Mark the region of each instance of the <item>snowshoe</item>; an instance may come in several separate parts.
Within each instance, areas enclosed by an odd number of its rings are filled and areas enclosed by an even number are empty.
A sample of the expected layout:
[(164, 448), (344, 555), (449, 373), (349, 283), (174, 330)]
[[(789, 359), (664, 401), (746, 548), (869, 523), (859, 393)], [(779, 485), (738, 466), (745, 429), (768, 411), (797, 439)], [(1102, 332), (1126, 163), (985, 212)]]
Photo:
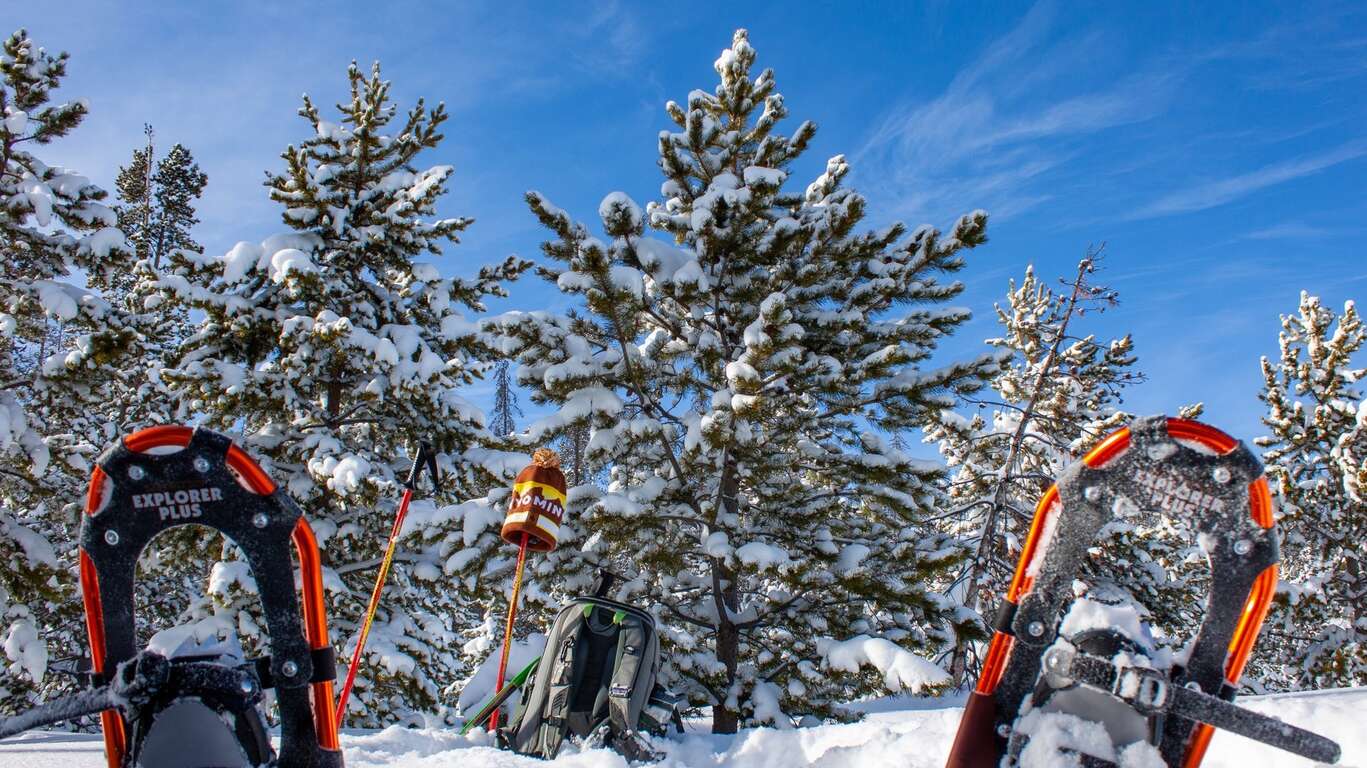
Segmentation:
[[(100, 712), (109, 768), (259, 768), (342, 768), (333, 702), (335, 663), (326, 623), (319, 552), (312, 531), (300, 510), (251, 458), (225, 436), (203, 429), (166, 425), (143, 430), (121, 440), (101, 455), (92, 474), (80, 536), (80, 575), (90, 643), (91, 674), (98, 687), (44, 705), (0, 725), (0, 735)], [(142, 653), (135, 648), (134, 580), (136, 564), (144, 548), (163, 530), (193, 523), (221, 532), (242, 550), (256, 580), (270, 638), (270, 658), (245, 661), (235, 643), (207, 645), (179, 630), (158, 634)], [(261, 706), (264, 690), (274, 688), (282, 731), (278, 757), (267, 737)], [(289, 550), (292, 541), (299, 556), (303, 590), (302, 612)]]
[[(1163, 765), (1172, 768), (1199, 767), (1215, 727), (1226, 729), (1319, 762), (1336, 763), (1340, 748), (1328, 739), (1232, 704), (1238, 685), (1277, 585), (1278, 550), (1271, 495), (1260, 463), (1246, 446), (1214, 428), (1189, 420), (1160, 417), (1143, 418), (1108, 437), (1080, 462), (1066, 469), (1040, 500), (1009, 591), (994, 622), (994, 632), (977, 685), (971, 694), (947, 764), (949, 768), (1049, 765)], [(1200, 627), (1178, 664), (1169, 653), (1155, 650), (1133, 607), (1074, 597), (1073, 584), (1102, 526), (1129, 505), (1185, 520), (1196, 533), (1211, 570), (1211, 585)]]

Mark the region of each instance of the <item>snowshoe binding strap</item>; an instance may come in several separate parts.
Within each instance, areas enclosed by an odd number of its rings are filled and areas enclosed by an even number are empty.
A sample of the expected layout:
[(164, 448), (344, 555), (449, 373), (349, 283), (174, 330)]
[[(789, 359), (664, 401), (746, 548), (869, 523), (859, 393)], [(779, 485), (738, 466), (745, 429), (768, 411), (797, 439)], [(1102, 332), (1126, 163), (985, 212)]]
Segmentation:
[[(1278, 556), (1270, 493), (1260, 464), (1247, 447), (1222, 432), (1194, 421), (1159, 416), (1143, 418), (1107, 437), (1081, 461), (1067, 468), (1040, 500), (1012, 582), (994, 625), (994, 632), (976, 688), (970, 696), (948, 763), (949, 768), (984, 768), (995, 765), (1005, 755), (1016, 718), (1040, 681), (1044, 651), (1055, 641), (1063, 609), (1073, 599), (1072, 586), (1100, 530), (1123, 507), (1131, 505), (1188, 521), (1209, 559), (1212, 586), (1203, 621), (1192, 643), (1188, 663), (1167, 681), (1168, 687), (1218, 692), (1236, 687), (1275, 591)], [(1179, 715), (1164, 718), (1157, 739), (1163, 759), (1172, 768), (1197, 768), (1213, 731), (1204, 720)]]
[(1044, 678), (1052, 688), (1063, 688), (1078, 684), (1085, 684), (1105, 691), (1127, 703), (1142, 715), (1149, 717), (1179, 718), (1189, 724), (1202, 723), (1256, 740), (1320, 763), (1335, 763), (1340, 757), (1340, 748), (1334, 741), (1267, 716), (1239, 707), (1223, 698), (1205, 693), (1194, 686), (1176, 686), (1171, 683), (1168, 671), (1115, 664), (1111, 660), (1078, 651), (1065, 641), (1053, 644), (1043, 656)]
[[(330, 680), (314, 681), (314, 653), (329, 646), (318, 547), (303, 513), (251, 458), (227, 437), (205, 429), (169, 426), (144, 429), (114, 444), (100, 456), (92, 476), (81, 533), (80, 573), (95, 674), (101, 674), (136, 656), (133, 587), (137, 560), (146, 546), (163, 530), (193, 523), (217, 530), (241, 549), (256, 580), (270, 638), (270, 676), (274, 682), (281, 721), (281, 748), (278, 766), (289, 768), (341, 765)], [(115, 710), (101, 714), (109, 766), (120, 768), (129, 751), (128, 725)], [(290, 555), (291, 541), (298, 553), (303, 583), (302, 612)]]
[(111, 683), (40, 704), (23, 713), (0, 720), (0, 738), (6, 738), (32, 729), (49, 726), (114, 709), (128, 710), (142, 705), (166, 685), (170, 676), (169, 663), (165, 658), (155, 654), (143, 654), (120, 664)]

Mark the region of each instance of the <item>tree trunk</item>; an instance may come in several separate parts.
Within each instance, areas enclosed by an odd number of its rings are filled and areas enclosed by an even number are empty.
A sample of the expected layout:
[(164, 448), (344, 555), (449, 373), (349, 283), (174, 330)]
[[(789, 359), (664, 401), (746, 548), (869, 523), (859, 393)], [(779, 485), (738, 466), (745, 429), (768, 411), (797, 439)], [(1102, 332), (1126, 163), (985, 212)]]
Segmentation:
[(338, 378), (334, 378), (328, 381), (326, 393), (326, 401), (325, 408), (330, 421), (336, 421), (341, 412), (342, 387), (342, 383)]
[[(728, 696), (735, 681), (738, 664), (739, 640), (739, 632), (734, 624), (723, 615), (719, 622), (716, 647), (717, 658), (726, 668), (726, 685), (724, 689)], [(713, 719), (712, 732), (719, 734), (736, 734), (739, 727), (739, 713), (726, 705), (726, 700), (713, 706)], [(719, 561), (715, 561), (713, 573), (727, 582), (723, 595), (729, 592), (734, 599), (735, 589), (734, 584), (726, 577), (730, 575), (729, 570)]]
[[(734, 572), (719, 559), (712, 558), (713, 585), (718, 617), (718, 627), (716, 645), (716, 658), (726, 669), (726, 684), (724, 690), (728, 697), (736, 681), (738, 666), (740, 631), (730, 618), (739, 608), (739, 593)], [(734, 518), (738, 513), (737, 497), (739, 492), (739, 482), (735, 459), (728, 455), (724, 461), (721, 484), (721, 503), (728, 516)], [(713, 734), (735, 734), (739, 727), (739, 712), (729, 708), (724, 700), (713, 707)]]

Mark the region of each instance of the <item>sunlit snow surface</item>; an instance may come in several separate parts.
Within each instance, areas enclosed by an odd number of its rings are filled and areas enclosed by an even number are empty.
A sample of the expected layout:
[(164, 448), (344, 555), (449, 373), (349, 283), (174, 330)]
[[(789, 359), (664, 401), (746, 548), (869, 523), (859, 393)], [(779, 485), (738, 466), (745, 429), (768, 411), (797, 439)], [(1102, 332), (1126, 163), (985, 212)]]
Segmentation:
[[(708, 735), (701, 721), (683, 738), (665, 742), (668, 757), (657, 765), (681, 768), (732, 766), (739, 768), (787, 768), (791, 766), (818, 766), (822, 768), (867, 768), (880, 765), (904, 768), (942, 768), (960, 715), (959, 700), (896, 698), (871, 701), (864, 707), (870, 715), (861, 723), (780, 731), (768, 728), (746, 730), (734, 738)], [(343, 734), (347, 768), (409, 767), (416, 768), (535, 768), (624, 768), (628, 764), (617, 754), (599, 749), (580, 753), (571, 745), (552, 763), (513, 755), (491, 747), (488, 735), (481, 733), (465, 738), (448, 729), (411, 730), (394, 727), (380, 732)], [(1337, 739), (1344, 750), (1340, 765), (1367, 768), (1367, 731), (1361, 724), (1367, 709), (1367, 688), (1239, 699), (1241, 704)], [(0, 743), (0, 768), (103, 768), (102, 744), (97, 735), (34, 732)], [(1203, 764), (1207, 768), (1285, 768), (1314, 765), (1307, 761), (1227, 733), (1217, 733)]]

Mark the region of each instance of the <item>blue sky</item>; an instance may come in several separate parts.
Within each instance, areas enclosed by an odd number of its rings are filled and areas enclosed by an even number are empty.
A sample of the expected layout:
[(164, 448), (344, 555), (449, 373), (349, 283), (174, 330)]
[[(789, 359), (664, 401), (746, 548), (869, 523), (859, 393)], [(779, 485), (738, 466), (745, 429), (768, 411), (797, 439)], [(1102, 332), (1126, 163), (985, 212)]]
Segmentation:
[[(521, 201), (524, 190), (538, 189), (579, 218), (590, 219), (606, 193), (622, 189), (641, 203), (659, 196), (654, 136), (669, 125), (662, 104), (716, 84), (711, 64), (737, 27), (748, 27), (762, 66), (773, 67), (793, 118), (814, 120), (822, 129), (792, 182), (804, 185), (837, 152), (852, 159), (854, 185), (870, 200), (870, 227), (897, 220), (946, 226), (959, 214), (981, 207), (991, 212), (990, 243), (971, 254), (963, 300), (977, 318), (945, 351), (968, 355), (993, 331), (992, 305), (1030, 262), (1045, 276), (1070, 274), (1089, 244), (1107, 243), (1104, 280), (1121, 292), (1122, 306), (1087, 322), (1098, 335), (1132, 332), (1147, 381), (1129, 392), (1127, 408), (1140, 413), (1175, 410), (1182, 402), (1206, 401), (1208, 419), (1246, 438), (1259, 434), (1258, 356), (1275, 353), (1279, 313), (1294, 311), (1302, 288), (1337, 306), (1367, 292), (1367, 8), (1359, 3), (955, 3), (583, 3), (116, 3), (71, 0), (0, 7), (0, 27), (27, 26), (40, 45), (73, 53), (63, 98), (89, 98), (93, 114), (76, 134), (44, 150), (44, 160), (78, 169), (107, 187), (150, 121), (163, 144), (186, 143), (210, 176), (199, 236), (210, 252), (222, 253), (238, 240), (259, 240), (282, 227), (260, 183), (284, 147), (309, 133), (296, 111), (303, 92), (328, 105), (341, 96), (347, 62), (380, 60), (404, 108), (419, 96), (448, 103), (447, 142), (428, 161), (457, 167), (443, 214), (474, 216), (475, 226), (438, 262), (446, 272), (464, 274), (513, 252), (536, 258), (543, 234)], [(554, 306), (559, 297), (533, 280), (518, 285), (508, 306)]]

